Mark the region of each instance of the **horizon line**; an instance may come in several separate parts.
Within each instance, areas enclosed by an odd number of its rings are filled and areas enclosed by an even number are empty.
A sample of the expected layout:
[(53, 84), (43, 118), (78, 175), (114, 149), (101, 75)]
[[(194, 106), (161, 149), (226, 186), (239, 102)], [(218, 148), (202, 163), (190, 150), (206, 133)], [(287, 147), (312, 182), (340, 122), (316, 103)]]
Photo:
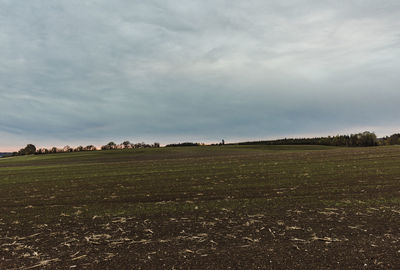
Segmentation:
[[(336, 135), (310, 135), (302, 134), (304, 135), (284, 136), (279, 136), (267, 138), (250, 138), (246, 139), (244, 138), (240, 138), (228, 140), (224, 138), (218, 141), (212, 140), (204, 140), (200, 141), (192, 140), (183, 140), (178, 142), (174, 141), (174, 142), (171, 141), (167, 143), (160, 143), (160, 146), (163, 147), (170, 144), (177, 144), (187, 142), (199, 143), (203, 143), (207, 145), (215, 144), (221, 142), (223, 139), (227, 145), (228, 144), (245, 142), (268, 141), (280, 140), (285, 139), (294, 139), (309, 138), (330, 137), (339, 136), (344, 135), (344, 136), (348, 135), (361, 133), (366, 131), (344, 134), (337, 133)], [(70, 146), (71, 148), (75, 148), (79, 146), (83, 146), (84, 147), (88, 145), (93, 145), (97, 148), (102, 148), (100, 147), (108, 143), (102, 144), (68, 144), (68, 143), (61, 146), (52, 145), (48, 146), (42, 144), (38, 144), (30, 143), (34, 145), (39, 149), (43, 148), (50, 149), (54, 147), (58, 149), (62, 149), (66, 146)], [(13, 147), (5, 147), (0, 149), (0, 153), (11, 153), (16, 152), (25, 147), (23, 146), (17, 147)], [(390, 136), (394, 134), (399, 134), (397, 133), (393, 133), (389, 135), (377, 136), (378, 139)], [(108, 142), (115, 142), (115, 139)], [(376, 133), (372, 131), (368, 131), (372, 133)], [(115, 143), (118, 145), (123, 143)], [(123, 141), (129, 141), (128, 139)], [(134, 141), (130, 143), (135, 143)]]

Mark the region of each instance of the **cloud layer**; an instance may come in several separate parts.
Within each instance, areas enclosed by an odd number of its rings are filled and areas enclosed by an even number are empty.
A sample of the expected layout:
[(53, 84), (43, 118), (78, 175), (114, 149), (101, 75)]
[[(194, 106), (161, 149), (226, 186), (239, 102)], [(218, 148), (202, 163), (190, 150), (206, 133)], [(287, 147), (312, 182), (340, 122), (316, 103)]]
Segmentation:
[(0, 149), (13, 146), (22, 146), (29, 142), (45, 145), (52, 144), (98, 143), (124, 139), (168, 142), (184, 140), (200, 140), (204, 141), (266, 138), (304, 134), (332, 134), (370, 129), (379, 133), (396, 131), (400, 124), (399, 88), (400, 52), (400, 3), (396, 1), (215, 1), (156, 1), (106, 0), (88, 1), (66, 0), (53, 1), (45, 0), (26, 1), (14, 0), (0, 0)]

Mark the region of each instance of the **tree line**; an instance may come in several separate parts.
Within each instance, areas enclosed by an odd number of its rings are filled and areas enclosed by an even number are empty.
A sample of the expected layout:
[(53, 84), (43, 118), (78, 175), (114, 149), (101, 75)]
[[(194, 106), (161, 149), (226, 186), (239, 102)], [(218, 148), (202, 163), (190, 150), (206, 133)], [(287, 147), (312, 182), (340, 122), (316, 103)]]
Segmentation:
[(400, 135), (399, 133), (395, 133), (390, 136), (387, 136), (380, 139), (379, 140), (380, 145), (399, 145), (400, 143)]
[(347, 135), (341, 135), (324, 137), (304, 138), (287, 138), (275, 140), (256, 141), (246, 142), (241, 142), (236, 144), (241, 145), (314, 145), (337, 146), (360, 147), (374, 146), (381, 145), (381, 142), (373, 132), (366, 131), (364, 132), (355, 134)]
[(193, 146), (198, 146), (205, 145), (204, 143), (200, 143), (186, 142), (184, 142), (182, 143), (169, 144), (165, 146), (167, 147), (178, 147)]
[(36, 154), (34, 155), (49, 154), (59, 153), (80, 152), (86, 151), (107, 150), (123, 149), (144, 148), (155, 148), (160, 147), (160, 143), (156, 142), (152, 144), (147, 144), (143, 142), (139, 143), (132, 143), (128, 141), (124, 141), (123, 143), (117, 144), (113, 142), (109, 142), (109, 143), (100, 147), (99, 150), (95, 145), (80, 146), (73, 148), (68, 145), (61, 148), (53, 147), (49, 149), (45, 148), (36, 148), (36, 146), (32, 144), (28, 144), (25, 148), (22, 148), (17, 152), (12, 153), (13, 156), (31, 155)]
[[(389, 145), (400, 145), (400, 133), (396, 133), (379, 139), (373, 132), (365, 131), (366, 132), (348, 135), (340, 135), (324, 137), (304, 138), (288, 138), (273, 140), (252, 141), (235, 143), (230, 143), (230, 145), (316, 145), (335, 146), (358, 147), (378, 146)], [(160, 143), (156, 142), (152, 144), (147, 144), (143, 142), (137, 143), (132, 143), (129, 141), (125, 141), (119, 144), (111, 142), (98, 148), (93, 145), (80, 146), (73, 148), (68, 145), (62, 148), (53, 147), (49, 149), (45, 148), (41, 148), (37, 149), (33, 144), (29, 144), (17, 152), (11, 154), (15, 156), (37, 154), (35, 155), (46, 154), (89, 151), (104, 150), (126, 149), (141, 148), (156, 148), (160, 147)], [(166, 147), (201, 146), (205, 143), (183, 142), (183, 143), (168, 144)], [(222, 143), (210, 145), (223, 145), (226, 143), (222, 139)]]

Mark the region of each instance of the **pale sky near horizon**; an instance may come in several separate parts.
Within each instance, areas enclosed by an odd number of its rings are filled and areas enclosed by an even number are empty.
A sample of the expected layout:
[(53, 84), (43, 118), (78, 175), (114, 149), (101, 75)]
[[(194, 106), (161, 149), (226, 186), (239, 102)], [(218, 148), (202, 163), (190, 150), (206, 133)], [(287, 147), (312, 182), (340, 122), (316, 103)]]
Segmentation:
[(241, 1), (207, 0), (203, 1), (73, 0), (0, 0), (0, 151), (16, 150), (30, 143), (40, 146), (104, 144), (110, 141), (120, 142), (124, 140), (167, 143), (187, 141), (210, 142), (277, 138), (345, 134), (370, 130), (382, 136), (400, 132), (400, 75), (400, 1), (318, 0), (272, 1), (257, 0)]

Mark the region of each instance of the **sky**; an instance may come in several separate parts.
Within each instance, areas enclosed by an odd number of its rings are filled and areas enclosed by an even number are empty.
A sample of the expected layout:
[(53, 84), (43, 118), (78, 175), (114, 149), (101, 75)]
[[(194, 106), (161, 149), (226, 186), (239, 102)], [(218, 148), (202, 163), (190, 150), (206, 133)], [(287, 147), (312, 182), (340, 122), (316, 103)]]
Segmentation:
[(400, 131), (400, 1), (340, 0), (247, 1), (229, 0), (176, 1), (128, 0), (0, 0), (0, 151), (16, 150), (30, 143), (45, 147), (70, 145), (105, 144), (110, 141), (120, 142), (124, 140), (167, 143), (187, 141), (206, 142), (255, 140), (288, 137), (346, 134), (370, 130), (382, 137)]

